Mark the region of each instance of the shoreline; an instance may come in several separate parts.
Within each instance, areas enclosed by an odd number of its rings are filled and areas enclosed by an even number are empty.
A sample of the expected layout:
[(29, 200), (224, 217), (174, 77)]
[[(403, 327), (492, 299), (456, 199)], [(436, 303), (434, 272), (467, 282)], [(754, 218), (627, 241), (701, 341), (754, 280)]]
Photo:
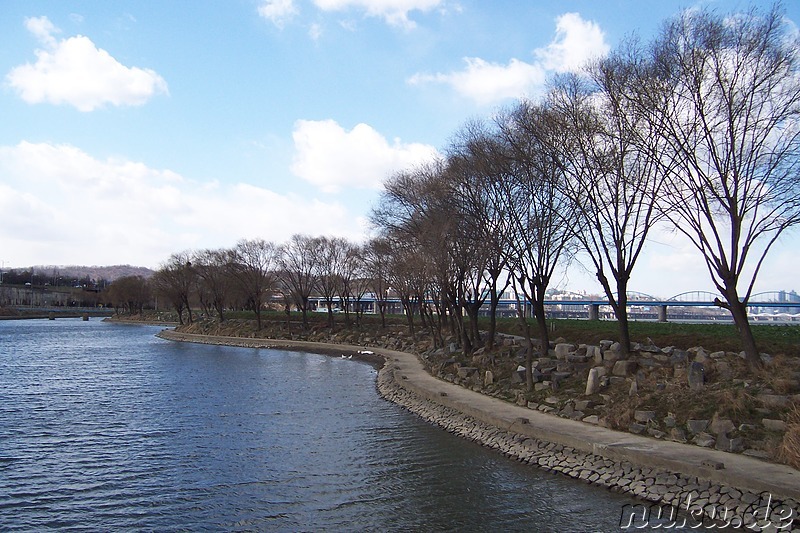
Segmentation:
[[(684, 444), (656, 440), (564, 419), (498, 400), (438, 379), (426, 372), (417, 356), (384, 348), (274, 339), (216, 336), (182, 333), (166, 329), (156, 335), (165, 340), (256, 348), (300, 350), (334, 356), (349, 355), (380, 368), (376, 385), (380, 395), (453, 434), (472, 440), (524, 463), (627, 494), (654, 505), (679, 510), (695, 518), (727, 521), (732, 526), (773, 529), (777, 531), (800, 531), (800, 472), (788, 466), (765, 462), (752, 458)], [(648, 510), (644, 504), (637, 510), (643, 520)], [(372, 354), (358, 353), (366, 349)], [(668, 510), (657, 508), (654, 513)]]

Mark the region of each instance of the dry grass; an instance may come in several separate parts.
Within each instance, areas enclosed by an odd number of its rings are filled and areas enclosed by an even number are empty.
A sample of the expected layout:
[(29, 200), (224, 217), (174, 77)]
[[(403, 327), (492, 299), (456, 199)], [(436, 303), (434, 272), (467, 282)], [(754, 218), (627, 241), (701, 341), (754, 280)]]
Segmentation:
[(800, 407), (796, 406), (788, 414), (786, 420), (786, 430), (780, 447), (779, 456), (781, 461), (800, 470)]

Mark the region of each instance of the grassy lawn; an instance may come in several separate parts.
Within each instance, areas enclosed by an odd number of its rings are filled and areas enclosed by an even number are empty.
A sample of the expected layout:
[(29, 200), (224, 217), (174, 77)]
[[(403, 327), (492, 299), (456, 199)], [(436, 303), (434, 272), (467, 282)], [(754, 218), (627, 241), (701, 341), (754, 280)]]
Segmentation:
[[(700, 324), (645, 322), (630, 322), (631, 338), (633, 342), (647, 343), (649, 338), (658, 347), (673, 346), (684, 349), (702, 345), (707, 351), (719, 351), (741, 352), (741, 346), (738, 334), (733, 324)], [(594, 321), (571, 319), (555, 319), (549, 321), (552, 341), (560, 337), (571, 343), (597, 344), (602, 340), (618, 340), (617, 323), (613, 321)], [(800, 356), (800, 324), (790, 325), (770, 325), (758, 324), (752, 326), (760, 351), (773, 355)], [(517, 319), (498, 319), (498, 331), (505, 334), (521, 335)], [(327, 323), (327, 313), (310, 312), (308, 317), (312, 327), (325, 327)], [(406, 325), (406, 318), (401, 315), (387, 315), (387, 324)], [(262, 316), (266, 321), (285, 320), (285, 314), (277, 312), (266, 312)], [(380, 317), (376, 315), (363, 315), (362, 324), (373, 326), (380, 324)], [(250, 312), (228, 313), (229, 318), (253, 319), (255, 315)], [(346, 323), (344, 313), (337, 313), (334, 318), (338, 329)], [(300, 320), (300, 313), (292, 313), (291, 319), (294, 323)], [(481, 328), (488, 329), (488, 319), (482, 319)], [(355, 324), (355, 316), (351, 313), (351, 320)], [(535, 326), (531, 335), (536, 336)], [(419, 317), (414, 321), (419, 325)]]
[[(674, 346), (685, 349), (696, 346), (703, 346), (706, 350), (713, 351), (721, 350), (735, 352), (742, 351), (737, 330), (733, 324), (698, 324), (646, 322), (630, 322), (631, 341), (645, 343), (649, 337), (659, 347)], [(612, 321), (565, 320), (551, 320), (551, 339), (562, 337), (569, 342), (595, 344), (604, 339), (618, 340), (617, 323)], [(800, 356), (800, 325), (766, 325), (760, 324), (752, 326), (755, 338), (760, 350), (773, 355), (782, 354), (789, 356)], [(511, 334), (520, 334), (516, 320), (504, 319), (497, 322), (500, 331)]]

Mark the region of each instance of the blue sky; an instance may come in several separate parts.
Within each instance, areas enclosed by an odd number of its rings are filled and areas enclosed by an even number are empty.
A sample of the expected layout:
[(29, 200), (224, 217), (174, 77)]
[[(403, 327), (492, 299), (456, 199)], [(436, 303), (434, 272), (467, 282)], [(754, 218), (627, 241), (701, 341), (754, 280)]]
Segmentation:
[[(409, 167), (444, 149), (455, 131), (472, 117), (486, 117), (522, 96), (537, 97), (548, 75), (573, 68), (594, 55), (605, 53), (634, 31), (647, 40), (667, 18), (686, 8), (709, 5), (727, 13), (750, 5), (739, 1), (694, 2), (614, 0), (595, 1), (349, 0), (108, 1), (4, 0), (0, 20), (0, 255), (1, 266), (129, 264), (157, 268), (172, 252), (233, 246), (240, 238), (262, 237), (280, 243), (296, 232), (344, 236), (360, 242), (369, 234), (368, 212), (378, 199), (382, 180), (397, 170)], [(711, 287), (696, 254), (675, 235), (660, 234), (635, 272), (632, 289), (662, 296)], [(766, 264), (763, 289), (794, 289), (797, 238), (785, 238)], [(574, 267), (556, 282), (567, 289), (594, 290), (598, 284)], [(786, 2), (787, 18), (800, 23), (799, 2)]]

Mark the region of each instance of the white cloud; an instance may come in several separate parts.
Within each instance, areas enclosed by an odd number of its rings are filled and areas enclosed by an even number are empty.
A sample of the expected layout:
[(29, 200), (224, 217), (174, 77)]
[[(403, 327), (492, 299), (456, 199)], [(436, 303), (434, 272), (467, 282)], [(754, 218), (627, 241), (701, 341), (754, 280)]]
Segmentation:
[(605, 41), (603, 32), (596, 23), (583, 20), (578, 13), (567, 13), (556, 18), (556, 37), (547, 47), (534, 51), (535, 54), (545, 69), (557, 72), (577, 71), (593, 58), (606, 56), (611, 48)]
[[(297, 232), (343, 236), (356, 240), (363, 234), (362, 221), (354, 217), (339, 204), (280, 194), (251, 184), (241, 183), (229, 185), (215, 182), (196, 182), (168, 170), (153, 169), (142, 163), (113, 158), (100, 160), (71, 145), (22, 142), (15, 146), (0, 146), (0, 174), (4, 178), (0, 186), (0, 248), (6, 265), (55, 264), (113, 264), (126, 263), (154, 267), (176, 251), (233, 246), (238, 239), (260, 237), (281, 243)], [(319, 227), (319, 220), (325, 220), (324, 228)]]
[(47, 17), (43, 16), (41, 17), (37, 17), (27, 18), (25, 21), (25, 28), (32, 34), (44, 45), (48, 47), (56, 47), (56, 41), (52, 34), (61, 32), (57, 29)]
[(473, 100), (481, 106), (509, 98), (517, 98), (536, 87), (540, 86), (545, 82), (546, 72), (538, 65), (531, 64), (512, 58), (507, 65), (491, 63), (479, 58), (463, 58), (467, 66), (464, 70), (446, 74), (439, 73), (434, 75), (422, 74), (416, 74), (407, 81), (414, 86), (430, 82), (444, 83), (450, 85), (459, 93)]
[(437, 153), (434, 147), (418, 143), (403, 143), (397, 138), (391, 143), (369, 125), (361, 123), (348, 132), (333, 120), (316, 121), (300, 120), (295, 123), (293, 134), (295, 149), (294, 159), (291, 169), (296, 176), (315, 185), (325, 192), (336, 192), (342, 187), (347, 186), (370, 189), (379, 189), (384, 179), (394, 172), (430, 159)]
[(487, 105), (511, 98), (517, 98), (539, 92), (544, 86), (548, 73), (578, 70), (589, 59), (607, 54), (610, 48), (604, 39), (604, 34), (596, 23), (585, 21), (576, 13), (568, 13), (556, 18), (556, 35), (552, 42), (545, 47), (532, 51), (536, 61), (529, 63), (512, 57), (507, 64), (490, 62), (477, 57), (463, 58), (466, 65), (465, 69), (448, 73), (438, 73), (434, 74), (418, 73), (408, 78), (408, 84), (421, 85), (427, 83), (438, 83), (451, 86), (456, 92), (480, 105)]
[(278, 28), (282, 28), (286, 22), (299, 13), (294, 3), (294, 0), (264, 0), (258, 8), (259, 15), (275, 24)]
[(323, 30), (321, 25), (317, 23), (313, 23), (309, 28), (309, 32), (308, 33), (310, 38), (315, 41), (319, 40), (323, 33)]
[(6, 82), (28, 103), (70, 104), (81, 111), (88, 112), (108, 104), (119, 106), (143, 104), (156, 94), (161, 93), (168, 94), (166, 81), (151, 69), (124, 66), (103, 49), (98, 49), (90, 39), (80, 35), (57, 41), (53, 35), (58, 31), (46, 17), (26, 19), (26, 27), (39, 41), (44, 48), (35, 50), (36, 62), (15, 67), (6, 75)]
[(414, 11), (426, 12), (441, 5), (443, 0), (314, 0), (314, 4), (323, 11), (341, 11), (353, 8), (364, 10), (368, 16), (383, 18), (389, 25), (410, 29), (417, 25), (408, 18), (409, 12)]

